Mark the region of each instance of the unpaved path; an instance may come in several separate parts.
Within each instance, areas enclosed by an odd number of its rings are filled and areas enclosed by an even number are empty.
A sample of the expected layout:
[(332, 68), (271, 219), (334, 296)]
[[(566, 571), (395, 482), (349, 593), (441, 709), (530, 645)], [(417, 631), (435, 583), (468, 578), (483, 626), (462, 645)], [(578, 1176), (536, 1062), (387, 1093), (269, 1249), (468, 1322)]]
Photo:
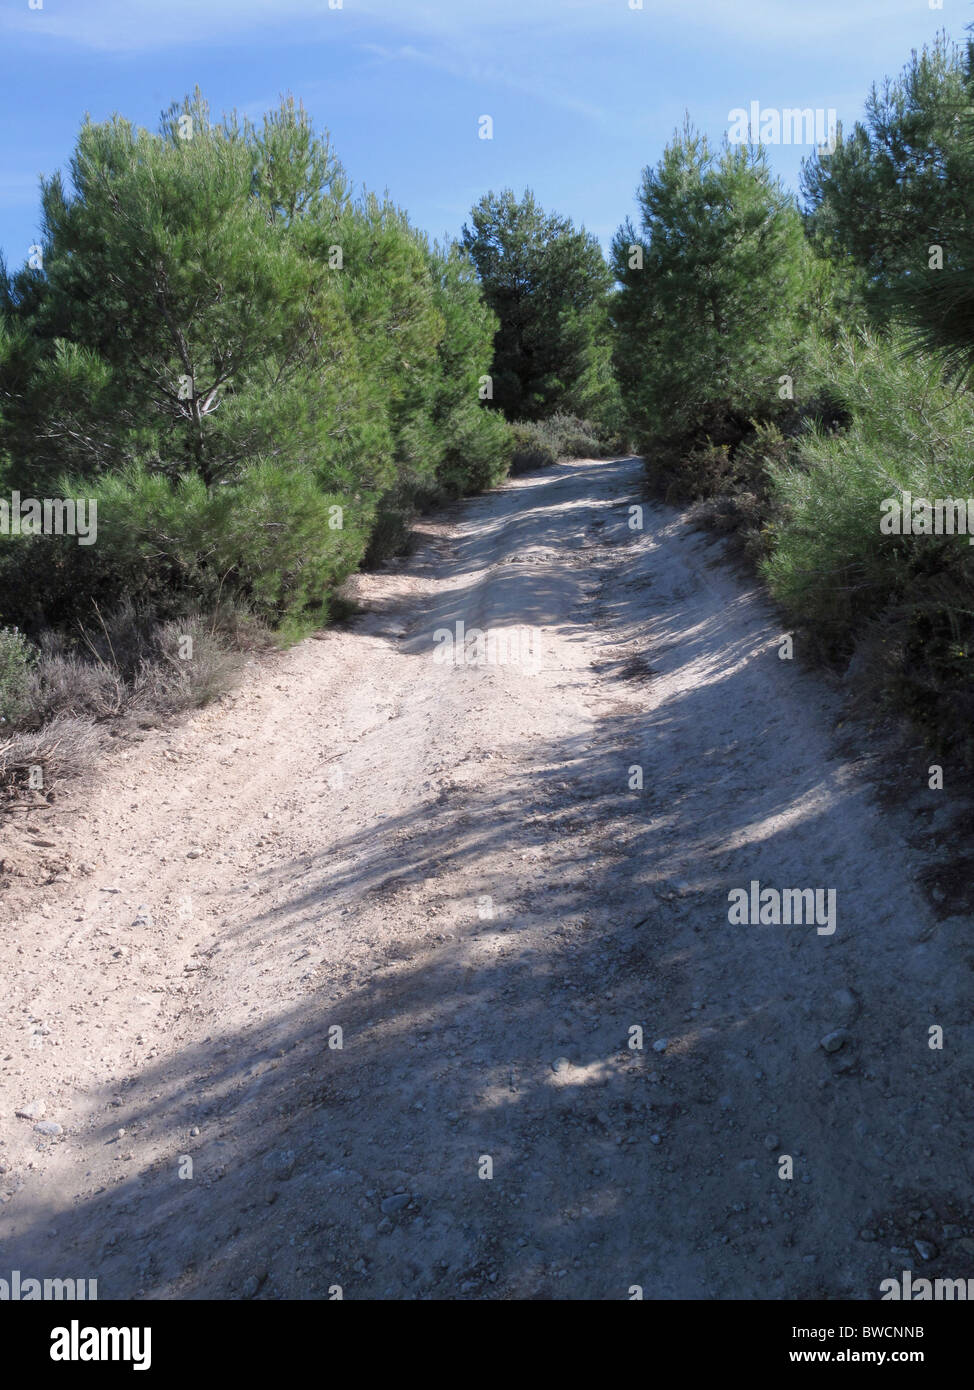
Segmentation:
[[(886, 811), (837, 741), (835, 696), (779, 652), (774, 613), (673, 510), (646, 505), (644, 530), (630, 530), (628, 505), (640, 497), (639, 461), (569, 463), (510, 483), (430, 524), (415, 556), (357, 584), (370, 615), (256, 667), (235, 696), (112, 756), (95, 785), (3, 831), (3, 1014), (0, 1041), (0, 1275), (97, 1277), (99, 1296), (324, 1298), (337, 1284), (348, 1298), (625, 1298), (639, 1284), (647, 1298), (877, 1297), (880, 1279), (908, 1267), (951, 1278), (974, 1274), (969, 921), (935, 921), (914, 882), (925, 861), (907, 841), (915, 819), (941, 815), (945, 796), (918, 780), (915, 802)], [(764, 886), (836, 889), (837, 927), (730, 925), (727, 893), (755, 879)], [(470, 629), (539, 628), (540, 665), (436, 663), (434, 633), (461, 620)], [(45, 1137), (16, 1113), (35, 1101), (63, 1133)], [(847, 1041), (830, 1054), (819, 1040), (844, 1027)], [(943, 1049), (928, 1047), (930, 1026), (944, 1027)], [(781, 1155), (791, 1155), (794, 1178), (779, 1178)]]

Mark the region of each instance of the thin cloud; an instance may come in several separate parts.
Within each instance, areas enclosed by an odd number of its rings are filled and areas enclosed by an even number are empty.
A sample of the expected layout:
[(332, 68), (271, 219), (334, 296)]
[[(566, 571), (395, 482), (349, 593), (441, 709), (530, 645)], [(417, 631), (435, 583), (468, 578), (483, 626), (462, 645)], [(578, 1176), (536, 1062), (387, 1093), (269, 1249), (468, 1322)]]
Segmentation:
[(536, 71), (531, 74), (520, 75), (509, 68), (490, 61), (469, 60), (451, 57), (447, 54), (421, 50), (410, 44), (393, 47), (370, 43), (360, 47), (384, 63), (398, 62), (419, 64), (447, 74), (467, 83), (501, 87), (525, 93), (548, 104), (583, 115), (592, 120), (604, 121), (608, 115), (602, 108), (573, 96), (559, 85), (538, 76)]
[(327, 0), (60, 0), (52, 0), (44, 10), (30, 10), (26, 4), (8, 5), (0, 13), (0, 33), (65, 43), (107, 52), (128, 53), (238, 39), (269, 29), (279, 35), (290, 26), (304, 38), (327, 39), (346, 34), (362, 23), (380, 23), (390, 30), (450, 42), (478, 36), (499, 41), (527, 32), (546, 34), (552, 41), (585, 35), (630, 35), (633, 43), (657, 43), (663, 26), (672, 37), (684, 31), (688, 37), (704, 30), (729, 35), (752, 47), (784, 41), (821, 42), (886, 31), (893, 20), (917, 17), (917, 0), (821, 0), (813, 6), (793, 6), (773, 0), (643, 0), (643, 10), (630, 10), (628, 0), (495, 0), (421, 0), (404, 7), (401, 0), (342, 0), (342, 9), (331, 9)]

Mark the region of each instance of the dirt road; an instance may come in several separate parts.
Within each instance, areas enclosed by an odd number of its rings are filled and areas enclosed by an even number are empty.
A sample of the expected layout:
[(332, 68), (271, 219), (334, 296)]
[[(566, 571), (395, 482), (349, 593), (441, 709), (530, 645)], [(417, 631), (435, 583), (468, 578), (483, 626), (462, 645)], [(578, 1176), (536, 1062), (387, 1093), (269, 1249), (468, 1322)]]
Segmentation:
[[(254, 667), (237, 693), (180, 725), (153, 729), (110, 759), (95, 784), (3, 829), (0, 1070), (0, 1274), (98, 1278), (98, 1298), (151, 1297), (368, 1298), (627, 1298), (636, 1284), (647, 1298), (877, 1298), (881, 1279), (909, 1268), (932, 1277), (974, 1275), (969, 919), (933, 916), (916, 880), (929, 862), (914, 842), (918, 822), (934, 835), (950, 799), (917, 773), (915, 797), (885, 811), (838, 734), (836, 696), (779, 651), (780, 621), (706, 536), (646, 502), (642, 530), (630, 529), (630, 504), (640, 501), (640, 462), (574, 463), (515, 480), (425, 526), (416, 554), (355, 584), (369, 615)], [(730, 923), (729, 892), (765, 886), (835, 891), (834, 927)], [(444, 659), (455, 624), (522, 639)]]

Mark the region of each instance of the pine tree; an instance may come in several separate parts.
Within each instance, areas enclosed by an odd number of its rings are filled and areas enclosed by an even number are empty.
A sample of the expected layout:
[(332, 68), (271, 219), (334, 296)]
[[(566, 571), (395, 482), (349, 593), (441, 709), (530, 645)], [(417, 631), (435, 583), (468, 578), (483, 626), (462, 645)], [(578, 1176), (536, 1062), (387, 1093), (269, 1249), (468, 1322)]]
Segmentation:
[(494, 401), (510, 419), (539, 419), (558, 411), (597, 415), (612, 407), (612, 387), (607, 365), (610, 351), (607, 327), (607, 297), (612, 278), (596, 239), (565, 218), (543, 212), (529, 189), (519, 201), (510, 189), (486, 194), (471, 211), (471, 224), (463, 228), (462, 242), (478, 270), (486, 301), (500, 322), (494, 341), (493, 381)]

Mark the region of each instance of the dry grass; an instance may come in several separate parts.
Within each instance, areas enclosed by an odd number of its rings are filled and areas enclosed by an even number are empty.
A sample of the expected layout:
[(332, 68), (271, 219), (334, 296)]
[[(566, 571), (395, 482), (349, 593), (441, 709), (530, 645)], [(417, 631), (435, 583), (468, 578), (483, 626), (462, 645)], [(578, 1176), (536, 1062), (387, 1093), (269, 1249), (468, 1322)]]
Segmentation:
[(18, 713), (0, 729), (0, 787), (10, 797), (31, 786), (31, 771), (40, 768), (44, 791), (63, 778), (81, 775), (92, 769), (104, 744), (103, 723), (131, 714), (170, 715), (203, 706), (230, 690), (247, 653), (273, 647), (273, 636), (247, 613), (228, 607), (206, 616), (197, 613), (159, 623), (125, 603), (108, 615), (95, 608), (97, 621), (73, 637), (47, 632), (9, 680), (18, 677)]
[[(38, 730), (16, 732), (0, 743), (0, 788), (9, 794), (28, 789), (32, 784), (47, 791), (57, 782), (65, 778), (83, 775), (93, 769), (104, 740), (103, 730), (89, 720), (60, 715)], [(35, 773), (40, 768), (40, 779)]]

